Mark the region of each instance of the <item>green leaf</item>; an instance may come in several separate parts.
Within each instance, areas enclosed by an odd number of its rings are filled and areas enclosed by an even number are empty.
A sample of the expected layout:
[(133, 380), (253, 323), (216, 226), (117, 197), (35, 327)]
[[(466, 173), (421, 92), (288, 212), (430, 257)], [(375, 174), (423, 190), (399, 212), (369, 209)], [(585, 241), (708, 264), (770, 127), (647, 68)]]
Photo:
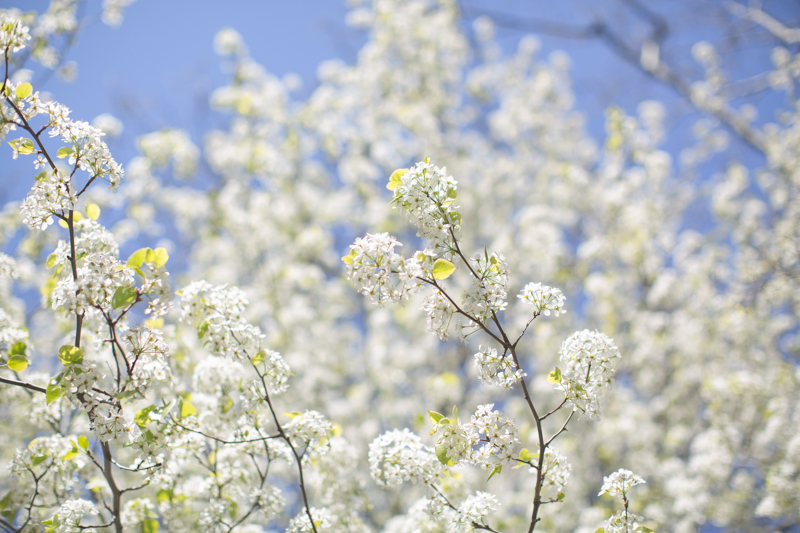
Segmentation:
[(70, 461), (79, 455), (78, 449), (77, 448), (73, 446), (72, 450), (66, 454), (62, 457), (62, 461)]
[(74, 149), (70, 147), (61, 147), (57, 152), (56, 154), (57, 158), (62, 159), (66, 158), (70, 156), (74, 153)]
[(78, 437), (78, 443), (83, 450), (88, 450), (89, 446), (89, 441), (87, 437), (82, 435)]
[(26, 358), (22, 355), (14, 355), (9, 358), (7, 364), (8, 368), (12, 370), (17, 372), (21, 372), (25, 370), (28, 366), (28, 362)]
[(71, 364), (81, 364), (83, 361), (84, 353), (81, 349), (71, 345), (63, 345), (59, 350), (59, 359), (65, 366)]
[(2, 510), (6, 508), (10, 502), (11, 496), (11, 492), (9, 492), (1, 499), (0, 500), (0, 510)]
[(168, 252), (164, 247), (154, 249), (154, 257), (153, 261), (155, 262), (157, 268), (163, 267), (167, 262), (169, 258)]
[(347, 256), (344, 256), (340, 259), (346, 264), (351, 264), (353, 260), (353, 256), (349, 255), (345, 255)]
[(17, 355), (25, 355), (26, 345), (24, 341), (20, 341), (12, 345), (8, 353), (10, 356)]
[(605, 533), (605, 531), (604, 527), (599, 527), (593, 532), (596, 533)]
[(431, 420), (434, 424), (438, 424), (444, 417), (444, 415), (440, 413), (432, 411), (429, 410), (428, 412)]
[(65, 391), (60, 388), (58, 385), (48, 384), (46, 391), (46, 400), (47, 406), (53, 402), (63, 396)]
[(129, 286), (124, 286), (116, 289), (116, 290), (112, 298), (112, 306), (115, 310), (125, 308), (135, 302), (138, 296), (138, 292), (135, 287)]
[(33, 141), (29, 139), (23, 139), (21, 143), (18, 146), (18, 153), (25, 155), (33, 153), (34, 147)]
[(42, 455), (40, 456), (32, 456), (31, 458), (31, 462), (32, 466), (37, 466), (43, 462), (47, 459), (47, 455)]
[(222, 413), (224, 414), (230, 411), (234, 406), (234, 401), (228, 396), (226, 396), (223, 401), (221, 398), (220, 404), (221, 402)]
[(208, 331), (210, 324), (209, 322), (204, 322), (198, 329), (198, 339), (202, 339)]
[(156, 409), (155, 405), (151, 405), (140, 410), (136, 412), (134, 418), (134, 422), (141, 428), (145, 428), (150, 421), (149, 413)]
[(32, 94), (33, 90), (31, 84), (26, 82), (21, 84), (16, 87), (16, 94), (17, 98), (22, 99), (26, 98)]
[(156, 498), (158, 503), (170, 502), (172, 495), (172, 490), (166, 489), (162, 489), (157, 492)]
[(642, 533), (653, 533), (653, 530), (643, 526), (640, 526), (640, 529)]
[(500, 464), (495, 465), (495, 466), (490, 474), (487, 479), (487, 482), (496, 474), (500, 473), (502, 469), (502, 465)]
[(265, 350), (261, 350), (251, 358), (251, 361), (253, 365), (257, 365), (264, 361), (266, 355), (266, 351)]
[(188, 401), (185, 399), (182, 403), (180, 413), (180, 417), (183, 418), (190, 416), (195, 415), (197, 412), (196, 408)]
[(46, 266), (48, 269), (53, 267), (55, 264), (57, 258), (55, 253), (53, 253), (48, 256), (46, 263)]
[(564, 500), (565, 496), (563, 493), (559, 492), (556, 499), (560, 502)]
[(531, 455), (527, 448), (523, 448), (520, 452), (519, 455), (519, 459), (523, 461), (530, 461), (534, 456)]
[(447, 260), (439, 258), (435, 261), (433, 267), (433, 277), (438, 280), (443, 280), (447, 278), (456, 270), (456, 266), (451, 262)]
[(100, 207), (96, 203), (91, 203), (87, 205), (86, 211), (87, 217), (95, 221), (99, 218), (101, 211)]
[(144, 263), (146, 259), (148, 250), (153, 251), (149, 248), (142, 248), (133, 253), (128, 260), (126, 266), (132, 268), (140, 268)]
[(398, 169), (393, 172), (390, 177), (389, 183), (387, 184), (386, 188), (390, 190), (394, 190), (394, 189), (402, 184), (401, 177), (408, 173), (409, 169)]
[(447, 454), (447, 446), (444, 444), (437, 444), (435, 447), (435, 452), (438, 459), (443, 465), (447, 465), (451, 459)]
[(159, 526), (159, 522), (154, 519), (146, 519), (142, 524), (142, 533), (157, 533)]
[(291, 419), (293, 419), (302, 414), (303, 413), (296, 411), (287, 412), (289, 411), (285, 412), (283, 412), (283, 414)]
[(562, 381), (562, 376), (559, 367), (555, 367), (555, 369), (548, 374), (547, 377), (547, 381), (554, 384), (559, 383)]

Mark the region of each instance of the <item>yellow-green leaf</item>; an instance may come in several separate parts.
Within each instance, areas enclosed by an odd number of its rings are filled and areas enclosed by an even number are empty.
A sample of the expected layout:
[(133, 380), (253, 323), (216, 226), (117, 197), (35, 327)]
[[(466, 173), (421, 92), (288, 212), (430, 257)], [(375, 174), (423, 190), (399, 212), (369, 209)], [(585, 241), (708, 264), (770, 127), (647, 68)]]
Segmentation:
[(33, 141), (28, 139), (24, 139), (21, 143), (18, 144), (18, 153), (25, 155), (31, 154), (34, 150), (34, 146)]
[(149, 248), (142, 248), (133, 253), (130, 257), (127, 262), (127, 266), (131, 268), (140, 268), (144, 264), (147, 254), (148, 250), (152, 250)]
[(70, 156), (74, 153), (74, 149), (70, 147), (60, 147), (56, 154), (57, 158), (62, 159), (66, 158)]
[(117, 288), (112, 298), (112, 307), (115, 309), (122, 309), (127, 307), (136, 301), (138, 295), (137, 288), (130, 286), (126, 286)]
[(387, 184), (386, 189), (393, 190), (397, 187), (402, 184), (401, 177), (408, 173), (409, 169), (398, 169), (393, 172), (390, 177), (389, 183)]
[(288, 412), (283, 412), (284, 415), (292, 419), (296, 417), (301, 415), (302, 413), (295, 411), (290, 412), (286, 411)]
[(351, 264), (353, 260), (353, 256), (349, 255), (345, 255), (347, 256), (344, 256), (340, 259), (346, 264)]
[(53, 402), (63, 396), (64, 392), (61, 388), (56, 385), (48, 384), (46, 391), (46, 400), (47, 406)]
[(443, 280), (447, 278), (456, 270), (456, 266), (451, 262), (447, 260), (439, 258), (435, 261), (433, 267), (433, 277), (438, 280)]
[(88, 450), (89, 446), (89, 442), (87, 437), (82, 435), (78, 437), (78, 443), (83, 450)]
[(21, 84), (16, 87), (16, 96), (20, 99), (26, 98), (32, 94), (33, 90), (31, 84), (26, 82)]
[(142, 533), (157, 533), (159, 528), (159, 522), (154, 519), (146, 519), (142, 524)]
[(548, 374), (547, 379), (548, 382), (553, 384), (560, 383), (562, 379), (561, 372), (559, 368), (555, 366), (555, 369)]
[(168, 252), (164, 247), (154, 249), (154, 261), (157, 268), (163, 267), (167, 262), (169, 258)]
[(197, 412), (196, 408), (188, 401), (185, 400), (182, 402), (180, 414), (181, 418), (184, 418), (196, 414)]
[(99, 218), (101, 211), (100, 207), (96, 203), (91, 203), (87, 205), (86, 212), (87, 216), (91, 219), (96, 221)]
[(9, 350), (8, 354), (9, 356), (18, 355), (25, 355), (26, 350), (26, 346), (25, 342), (21, 341), (20, 342), (14, 343)]
[(266, 351), (265, 350), (261, 350), (256, 354), (252, 357), (251, 361), (253, 365), (256, 365), (264, 361), (266, 355)]
[(81, 364), (83, 360), (84, 354), (81, 348), (76, 347), (71, 345), (63, 345), (59, 350), (59, 358), (63, 365), (76, 364)]
[(26, 358), (22, 355), (12, 355), (9, 359), (7, 364), (8, 368), (14, 371), (19, 372), (23, 371), (28, 367), (28, 362)]

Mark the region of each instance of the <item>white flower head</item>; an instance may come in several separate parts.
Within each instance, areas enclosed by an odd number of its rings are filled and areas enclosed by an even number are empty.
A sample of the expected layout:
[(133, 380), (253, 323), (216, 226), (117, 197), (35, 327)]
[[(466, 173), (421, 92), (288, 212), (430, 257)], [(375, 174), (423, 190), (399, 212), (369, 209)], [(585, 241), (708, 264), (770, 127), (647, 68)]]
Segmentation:
[(598, 495), (599, 496), (607, 493), (611, 495), (621, 495), (625, 497), (628, 491), (634, 486), (647, 483), (644, 479), (639, 476), (635, 475), (631, 470), (621, 469), (604, 478), (604, 482)]
[(543, 314), (548, 317), (552, 311), (557, 316), (567, 311), (564, 310), (565, 298), (560, 289), (543, 285), (540, 283), (527, 283), (518, 296), (522, 301), (533, 305), (536, 310), (535, 314)]

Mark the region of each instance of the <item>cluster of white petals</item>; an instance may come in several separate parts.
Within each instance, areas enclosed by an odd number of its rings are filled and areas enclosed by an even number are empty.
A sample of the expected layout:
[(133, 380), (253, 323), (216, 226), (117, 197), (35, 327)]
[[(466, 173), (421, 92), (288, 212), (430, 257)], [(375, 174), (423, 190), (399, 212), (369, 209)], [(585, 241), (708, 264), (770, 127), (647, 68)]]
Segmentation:
[(564, 310), (565, 298), (560, 289), (543, 285), (539, 282), (526, 284), (517, 297), (523, 301), (534, 306), (535, 310), (535, 314), (543, 314), (548, 317), (552, 311), (557, 316), (567, 312)]
[(609, 385), (614, 374), (614, 363), (620, 356), (619, 351), (610, 338), (600, 332), (587, 330), (583, 330), (574, 333), (563, 342), (559, 355), (560, 361), (567, 366), (563, 370), (561, 382), (555, 387), (563, 391), (568, 401), (575, 409), (579, 410), (593, 418), (599, 418), (601, 407), (600, 402), (602, 390)]
[(526, 375), (522, 370), (518, 368), (510, 354), (498, 355), (497, 350), (491, 347), (487, 347), (474, 354), (474, 366), (479, 369), (479, 379), (483, 384), (510, 389)]
[(10, 50), (11, 53), (19, 51), (25, 47), (31, 38), (29, 31), (29, 27), (25, 25), (18, 19), (7, 13), (0, 13), (0, 49), (5, 50)]
[(645, 480), (631, 471), (625, 469), (621, 469), (608, 476), (604, 476), (604, 481), (598, 496), (605, 494), (626, 496), (627, 492), (633, 487), (642, 484), (646, 484)]
[(486, 524), (486, 519), (499, 508), (500, 504), (495, 495), (485, 492), (479, 491), (474, 494), (467, 497), (458, 507), (458, 522), (465, 527), (464, 531), (470, 531), (474, 529), (473, 524)]
[[(504, 310), (507, 306), (506, 297), (506, 288), (508, 280), (507, 263), (504, 256), (494, 252), (491, 256), (479, 255), (471, 259), (473, 270), (476, 276), (472, 280), (470, 287), (462, 293), (462, 310), (469, 315), (483, 322), (492, 317), (494, 313)], [(472, 321), (464, 321), (462, 327), (466, 329), (473, 329), (477, 327)]]
[(348, 278), (360, 293), (366, 296), (372, 304), (380, 306), (390, 303), (395, 303), (415, 290), (421, 283), (420, 278), (425, 273), (416, 258), (405, 259), (394, 251), (395, 246), (403, 246), (398, 240), (386, 233), (369, 234), (357, 239), (350, 247), (350, 254), (343, 259), (347, 266)]
[(427, 161), (420, 161), (400, 177), (400, 183), (394, 189), (394, 202), (405, 210), (409, 220), (418, 230), (417, 235), (425, 239), (430, 249), (439, 253), (450, 254), (453, 249), (454, 239), (458, 239), (460, 228), (461, 218), (454, 203), (457, 193), (457, 181), (448, 175), (445, 167), (440, 168)]
[(86, 526), (81, 526), (81, 522), (86, 515), (95, 515), (100, 514), (93, 502), (83, 499), (66, 500), (58, 509), (52, 518), (45, 524), (52, 528), (52, 533), (80, 533)]
[(380, 485), (386, 487), (395, 486), (407, 481), (427, 483), (431, 482), (442, 469), (442, 465), (437, 459), (432, 449), (424, 445), (419, 437), (411, 432), (407, 429), (389, 431), (378, 437), (370, 443), (369, 454), (370, 473), (374, 481)]

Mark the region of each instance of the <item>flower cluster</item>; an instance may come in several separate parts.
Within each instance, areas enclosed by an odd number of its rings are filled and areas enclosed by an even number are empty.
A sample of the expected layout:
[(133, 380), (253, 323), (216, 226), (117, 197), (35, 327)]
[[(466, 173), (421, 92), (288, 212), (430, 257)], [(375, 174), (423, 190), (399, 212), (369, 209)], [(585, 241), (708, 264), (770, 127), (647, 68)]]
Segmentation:
[[(457, 193), (457, 181), (448, 175), (445, 167), (440, 168), (433, 165), (427, 159), (418, 163), (406, 172), (398, 171), (393, 175), (394, 179), (389, 185), (394, 191), (394, 202), (404, 208), (410, 221), (418, 230), (417, 235), (423, 238), (431, 249), (443, 254), (451, 254), (460, 229), (461, 217), (454, 204)], [(400, 174), (399, 183), (395, 177)]]
[[(571, 464), (567, 462), (566, 457), (551, 447), (546, 447), (543, 467), (544, 471), (544, 479), (542, 487), (543, 494), (550, 490), (553, 497), (562, 492), (569, 478), (571, 469)], [(531, 473), (535, 473), (535, 469), (531, 468)]]
[(486, 518), (498, 509), (500, 505), (496, 497), (489, 493), (479, 491), (474, 494), (469, 496), (459, 505), (458, 510), (459, 515), (458, 519), (458, 523), (465, 527), (465, 531), (470, 531), (474, 529), (473, 524), (486, 524)]
[(498, 355), (497, 350), (488, 346), (474, 355), (474, 366), (479, 369), (479, 380), (485, 384), (510, 389), (526, 375), (522, 370), (518, 368), (510, 355), (506, 354)]
[(147, 325), (138, 325), (138, 326), (122, 329), (119, 336), (128, 358), (131, 362), (130, 372), (126, 382), (121, 385), (121, 391), (134, 391), (143, 396), (145, 391), (149, 386), (152, 380), (163, 381), (172, 380), (171, 370), (167, 359), (169, 355), (169, 347), (163, 338), (163, 332)]
[(455, 464), (465, 460), (474, 465), (479, 465), (490, 468), (500, 462), (513, 459), (513, 446), (519, 442), (518, 431), (514, 420), (493, 409), (494, 404), (478, 405), (475, 413), (466, 424), (458, 424), (458, 420), (442, 418), (434, 424), (432, 433), (442, 432), (437, 441), (436, 454), (443, 463), (451, 461)]
[(393, 430), (385, 433), (377, 438), (370, 444), (369, 453), (370, 473), (375, 482), (384, 487), (395, 486), (409, 480), (415, 483), (420, 482), (426, 483), (431, 482), (443, 467), (430, 448), (424, 445), (419, 437), (408, 430), (403, 430)]
[(305, 508), (303, 508), (299, 514), (293, 518), (289, 523), (286, 533), (314, 533), (315, 529), (318, 532), (329, 530), (335, 521), (334, 515), (327, 508), (321, 508), (317, 509), (312, 507), (309, 511), (313, 518), (314, 524), (313, 529)]
[(180, 291), (182, 315), (182, 319), (198, 329), (198, 336), (203, 342), (206, 348), (214, 354), (221, 357), (229, 357), (235, 360), (245, 358), (248, 352), (254, 354), (261, 350), (264, 337), (259, 328), (248, 323), (243, 316), (248, 302), (243, 292), (236, 287), (214, 286), (205, 281), (196, 281)]
[(294, 446), (306, 446), (311, 449), (323, 451), (328, 444), (333, 431), (333, 425), (322, 415), (316, 411), (310, 410), (306, 410), (304, 413), (295, 415), (290, 422), (284, 426), (285, 433), (293, 442)]
[(355, 243), (350, 246), (350, 254), (342, 259), (347, 264), (348, 278), (360, 293), (368, 297), (369, 301), (378, 306), (399, 301), (402, 297), (407, 296), (421, 284), (420, 277), (425, 273), (416, 258), (405, 259), (393, 251), (395, 246), (403, 245), (387, 233), (378, 234), (368, 234), (364, 237), (356, 239)]
[(493, 409), (494, 404), (478, 405), (475, 414), (471, 416), (470, 423), (463, 425), (471, 446), (481, 446), (473, 451), (471, 460), (475, 464), (491, 465), (493, 461), (511, 460), (514, 445), (519, 442), (518, 431), (514, 420)]
[(549, 316), (551, 311), (557, 316), (567, 311), (564, 310), (565, 298), (560, 289), (543, 285), (538, 283), (527, 283), (518, 296), (522, 301), (533, 305), (535, 309), (534, 313)]
[(447, 340), (447, 332), (455, 309), (447, 297), (438, 289), (434, 289), (428, 297), (424, 300), (422, 308), (425, 313), (429, 331), (437, 335), (440, 340)]
[[(493, 313), (504, 310), (507, 306), (506, 297), (506, 288), (508, 277), (506, 259), (500, 254), (495, 253), (491, 255), (477, 256), (472, 259), (473, 269), (476, 276), (473, 280), (471, 285), (462, 295), (462, 308), (464, 312), (482, 322), (492, 317)], [(467, 328), (475, 328), (475, 323), (469, 322), (463, 325)]]
[(613, 365), (616, 359), (620, 357), (619, 351), (610, 338), (600, 332), (584, 330), (574, 333), (563, 342), (559, 355), (560, 361), (566, 365), (561, 381), (556, 387), (565, 393), (567, 399), (573, 407), (587, 414), (594, 419), (600, 416), (600, 395), (603, 388), (610, 384), (614, 371)]
[(635, 514), (625, 511), (617, 511), (615, 514), (608, 518), (601, 528), (606, 533), (649, 533), (651, 530), (642, 525), (644, 518)]
[(605, 494), (626, 496), (627, 492), (634, 486), (646, 483), (646, 481), (629, 470), (621, 469), (604, 478), (604, 482), (598, 496)]
[(31, 38), (28, 27), (22, 24), (20, 20), (7, 13), (0, 13), (0, 47), (4, 50), (8, 50), (13, 53), (17, 52), (24, 48)]
[(48, 531), (55, 533), (79, 533), (86, 527), (79, 525), (86, 515), (97, 515), (99, 512), (93, 503), (87, 500), (81, 499), (75, 500), (67, 500), (61, 505), (51, 519), (43, 521), (43, 525), (48, 526)]

